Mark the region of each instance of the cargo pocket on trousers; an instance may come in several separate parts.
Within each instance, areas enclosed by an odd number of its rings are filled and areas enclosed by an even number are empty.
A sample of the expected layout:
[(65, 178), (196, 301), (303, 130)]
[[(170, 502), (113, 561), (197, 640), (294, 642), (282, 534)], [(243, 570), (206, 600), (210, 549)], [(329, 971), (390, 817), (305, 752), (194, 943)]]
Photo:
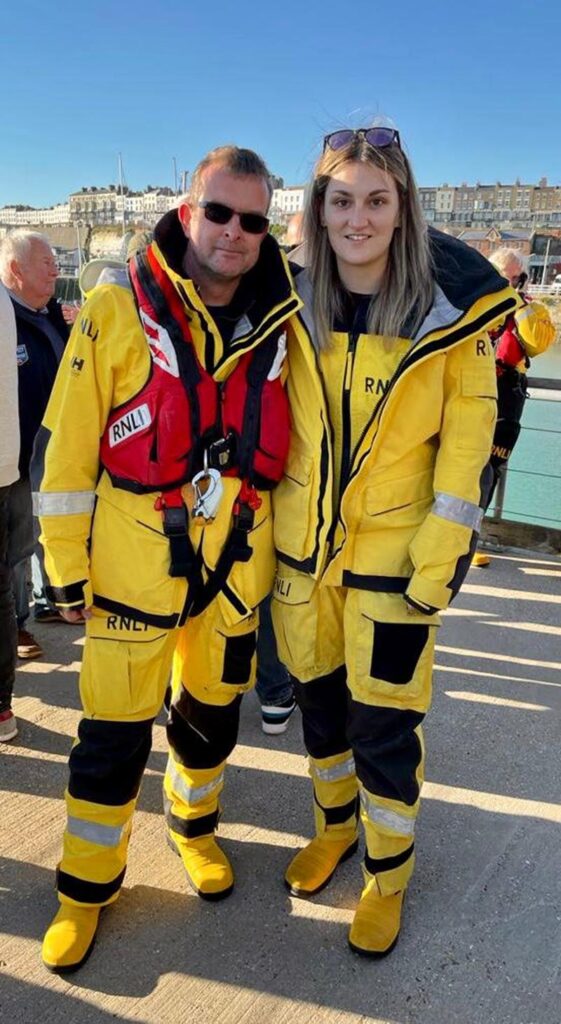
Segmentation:
[(370, 673), (372, 677), (396, 685), (404, 685), (411, 682), (429, 635), (429, 626), (422, 624), (408, 624), (378, 622), (374, 621), (374, 633)]
[(239, 686), (245, 685), (250, 682), (252, 662), (256, 648), (256, 631), (242, 635), (226, 637), (222, 678), (223, 683)]
[(401, 708), (426, 713), (431, 702), (433, 657), (436, 627), (425, 623), (401, 623), (383, 622), (362, 613), (358, 625), (354, 657), (349, 660), (349, 687), (354, 699), (373, 706)]

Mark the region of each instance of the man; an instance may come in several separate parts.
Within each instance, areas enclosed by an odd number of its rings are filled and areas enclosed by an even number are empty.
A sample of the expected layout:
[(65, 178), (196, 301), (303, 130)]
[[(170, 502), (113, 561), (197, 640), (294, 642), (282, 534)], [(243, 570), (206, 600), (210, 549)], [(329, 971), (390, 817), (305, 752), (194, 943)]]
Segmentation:
[[(259, 610), (260, 626), (257, 645), (257, 667), (256, 690), (261, 706), (261, 722), (263, 732), (267, 735), (278, 735), (286, 732), (290, 718), (296, 707), (293, 684), (289, 673), (278, 657), (276, 640), (271, 619), (271, 595), (268, 595)], [(282, 248), (291, 258), (294, 250), (303, 250), (303, 211), (298, 211), (290, 217), (282, 243)]]
[(91, 951), (101, 907), (116, 901), (124, 875), (132, 815), (151, 743), (152, 724), (162, 704), (174, 651), (173, 696), (167, 727), (171, 751), (163, 789), (169, 840), (197, 894), (208, 900), (221, 899), (233, 890), (233, 869), (214, 838), (226, 760), (236, 743), (241, 697), (254, 684), (257, 606), (273, 586), (274, 560), (269, 492), (282, 475), (289, 442), (289, 413), (282, 378), (286, 319), (301, 306), (276, 243), (267, 233), (271, 186), (266, 166), (254, 152), (230, 146), (211, 151), (194, 172), (189, 198), (158, 223), (154, 242), (129, 262), (130, 283), (98, 285), (80, 312), (36, 446), (37, 504), (53, 596), (68, 621), (86, 620), (86, 640), (80, 685), (84, 713), (71, 756), (63, 853), (57, 876), (61, 907), (45, 937), (42, 957), (49, 970), (76, 970)]
[(0, 379), (0, 743), (13, 739), (17, 734), (17, 723), (11, 707), (15, 675), (16, 653), (16, 633), (15, 612), (10, 570), (8, 562), (8, 509), (10, 489), (18, 478), (19, 436), (16, 351), (16, 327), (12, 304), (4, 286), (0, 283), (0, 357), (2, 368)]
[[(497, 376), (498, 400), (498, 415), (491, 453), (490, 465), (493, 471), (493, 482), (485, 510), (490, 506), (497, 484), (508, 462), (520, 433), (523, 410), (527, 394), (527, 382), (526, 371), (530, 365), (530, 358), (545, 352), (555, 340), (556, 331), (546, 306), (524, 294), (523, 289), (527, 278), (522, 258), (518, 252), (504, 246), (492, 253), (491, 261), (498, 271), (522, 294), (525, 304), (519, 311), (508, 317), (500, 330), (493, 335)], [(484, 551), (475, 552), (472, 562), (474, 567), (487, 567), (491, 560)]]
[(42, 553), (34, 535), (29, 470), (33, 444), (49, 399), (58, 367), (68, 336), (68, 330), (54, 295), (58, 271), (50, 243), (46, 237), (36, 232), (22, 229), (13, 232), (0, 242), (0, 277), (12, 298), (17, 328), (17, 349), (20, 437), (19, 481), (11, 486), (9, 498), (9, 559), (12, 571), (18, 631), (17, 642), (18, 657), (27, 659), (41, 656), (43, 652), (33, 636), (25, 627), (29, 615), (28, 582), (29, 559), (35, 550), (38, 562), (33, 565), (33, 581), (36, 600), (35, 618), (50, 621), (61, 618), (48, 607), (44, 593)]

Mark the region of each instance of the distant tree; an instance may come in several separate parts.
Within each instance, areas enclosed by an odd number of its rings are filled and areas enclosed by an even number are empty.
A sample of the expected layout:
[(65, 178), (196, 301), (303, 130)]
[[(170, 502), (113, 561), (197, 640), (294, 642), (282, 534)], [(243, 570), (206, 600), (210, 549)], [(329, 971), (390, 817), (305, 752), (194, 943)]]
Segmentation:
[(270, 225), (269, 229), (269, 233), (277, 239), (283, 237), (286, 231), (286, 225), (280, 224), (275, 223)]

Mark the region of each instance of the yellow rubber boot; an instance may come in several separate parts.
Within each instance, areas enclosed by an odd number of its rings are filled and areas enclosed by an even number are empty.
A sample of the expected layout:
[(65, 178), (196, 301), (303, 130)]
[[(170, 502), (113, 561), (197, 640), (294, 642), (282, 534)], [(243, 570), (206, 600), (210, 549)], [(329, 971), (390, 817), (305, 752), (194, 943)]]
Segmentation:
[(234, 876), (230, 862), (212, 835), (193, 839), (187, 839), (171, 832), (167, 834), (169, 845), (181, 858), (190, 885), (201, 898), (211, 901), (218, 901), (228, 896), (234, 888)]
[(68, 904), (62, 904), (46, 933), (43, 941), (42, 952), (43, 963), (51, 971), (57, 973), (70, 973), (83, 965), (93, 949), (101, 907), (80, 907)]
[(490, 563), (490, 557), (485, 553), (480, 551), (476, 551), (472, 558), (471, 565), (473, 567), (487, 567)]
[(303, 849), (298, 852), (289, 865), (285, 874), (285, 883), (292, 895), (302, 898), (308, 898), (318, 893), (327, 886), (339, 865), (355, 853), (358, 846), (358, 838), (356, 832), (344, 838), (332, 838), (325, 834), (316, 837)]
[(350, 929), (348, 941), (352, 950), (361, 955), (372, 958), (380, 958), (389, 954), (395, 946), (399, 937), (404, 891), (388, 895), (381, 895), (377, 886), (375, 878), (371, 878), (364, 888)]

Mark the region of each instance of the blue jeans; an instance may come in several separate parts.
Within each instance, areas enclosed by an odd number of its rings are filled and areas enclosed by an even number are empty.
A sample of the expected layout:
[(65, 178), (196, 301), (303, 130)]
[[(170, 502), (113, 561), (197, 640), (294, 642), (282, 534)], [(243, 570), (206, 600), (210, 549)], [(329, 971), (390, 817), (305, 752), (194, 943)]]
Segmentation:
[(293, 688), (290, 675), (285, 667), (278, 659), (276, 642), (272, 624), (270, 608), (271, 597), (269, 596), (259, 605), (259, 626), (257, 644), (257, 669), (256, 690), (261, 704), (268, 706), (277, 706), (289, 700), (293, 695)]
[(9, 498), (9, 539), (8, 560), (12, 570), (12, 582), (18, 628), (22, 628), (29, 617), (29, 561), (31, 557), (31, 574), (33, 593), (36, 608), (50, 608), (45, 593), (47, 578), (45, 570), (43, 550), (39, 542), (39, 521), (33, 517), (32, 508), (31, 486), (29, 479), (21, 479), (11, 486)]
[(16, 631), (13, 596), (10, 569), (8, 561), (8, 546), (9, 498), (10, 486), (0, 487), (0, 713), (10, 710), (15, 678), (16, 652)]
[(28, 580), (29, 561), (34, 549), (34, 540), (31, 489), (29, 479), (21, 479), (10, 486), (8, 500), (8, 562), (12, 571), (12, 584), (14, 596), (16, 616), (18, 629), (24, 625), (29, 615)]

